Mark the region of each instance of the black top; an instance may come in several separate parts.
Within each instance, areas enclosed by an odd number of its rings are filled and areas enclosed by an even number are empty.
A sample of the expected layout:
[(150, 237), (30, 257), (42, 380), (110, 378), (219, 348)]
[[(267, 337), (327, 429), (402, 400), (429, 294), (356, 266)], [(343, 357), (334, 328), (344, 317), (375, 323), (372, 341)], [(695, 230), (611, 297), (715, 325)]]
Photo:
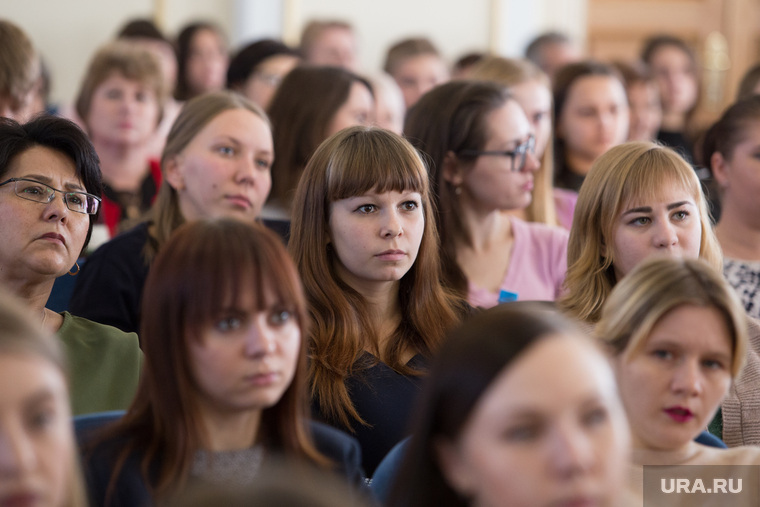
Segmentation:
[(70, 303), (70, 312), (75, 315), (116, 327), (126, 332), (139, 332), (141, 294), (147, 277), (149, 267), (142, 253), (149, 238), (148, 231), (149, 223), (144, 222), (107, 242), (98, 248), (87, 260), (82, 267), (77, 279)]
[[(147, 233), (151, 222), (143, 222), (105, 243), (89, 256), (78, 275), (68, 310), (74, 315), (100, 323), (116, 327), (126, 332), (135, 332), (139, 334), (141, 297), (149, 269), (143, 254), (146, 243), (154, 239)], [(265, 225), (282, 237), (289, 233), (289, 228), (279, 222), (271, 224), (267, 221), (262, 221)]]
[[(354, 420), (350, 433), (360, 442), (363, 459), (362, 466), (370, 478), (378, 464), (394, 445), (409, 435), (409, 424), (421, 387), (423, 376), (408, 376), (400, 374), (384, 363), (377, 361), (373, 366), (347, 378), (346, 385), (353, 403), (358, 413), (369, 426), (362, 425)], [(317, 403), (313, 401), (312, 408), (314, 417), (338, 428), (344, 429), (339, 421), (329, 421), (321, 412)], [(426, 358), (418, 354), (409, 361), (408, 365), (418, 370), (426, 370), (429, 362)], [(371, 355), (365, 352), (356, 364), (372, 359)]]
[[(114, 465), (120, 451), (126, 443), (126, 438), (111, 439), (98, 443), (93, 449), (87, 444), (94, 434), (98, 439), (96, 429), (86, 426), (81, 430), (77, 430), (77, 438), (82, 449), (82, 462), (91, 506), (126, 507), (145, 507), (153, 504), (149, 489), (141, 470), (142, 453), (134, 452), (128, 457), (115, 482), (108, 503), (106, 500)], [(360, 497), (369, 498), (369, 493), (365, 483), (365, 475), (360, 467), (361, 453), (358, 443), (348, 435), (331, 427), (315, 422), (310, 422), (309, 426), (316, 449), (334, 463), (336, 473), (354, 487)], [(150, 476), (155, 477), (159, 470), (159, 462), (153, 462), (150, 467)], [(266, 467), (266, 453), (264, 465)]]

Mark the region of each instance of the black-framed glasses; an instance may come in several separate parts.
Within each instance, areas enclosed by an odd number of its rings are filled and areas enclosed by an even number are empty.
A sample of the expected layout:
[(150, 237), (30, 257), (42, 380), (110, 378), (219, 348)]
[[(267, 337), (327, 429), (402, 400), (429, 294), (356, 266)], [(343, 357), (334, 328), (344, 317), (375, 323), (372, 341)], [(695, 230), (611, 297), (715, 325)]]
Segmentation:
[(519, 172), (523, 170), (525, 166), (528, 152), (535, 153), (535, 137), (531, 134), (526, 141), (516, 146), (514, 150), (462, 150), (458, 152), (458, 156), (468, 157), (491, 156), (504, 156), (511, 158), (512, 168), (512, 172)]
[(14, 183), (14, 191), (17, 196), (26, 200), (46, 204), (51, 202), (55, 197), (55, 192), (62, 193), (64, 202), (69, 210), (79, 213), (93, 215), (97, 213), (101, 202), (100, 198), (91, 194), (83, 192), (69, 191), (69, 192), (56, 189), (48, 185), (32, 179), (22, 178), (11, 178), (0, 183), (0, 187), (10, 183)]

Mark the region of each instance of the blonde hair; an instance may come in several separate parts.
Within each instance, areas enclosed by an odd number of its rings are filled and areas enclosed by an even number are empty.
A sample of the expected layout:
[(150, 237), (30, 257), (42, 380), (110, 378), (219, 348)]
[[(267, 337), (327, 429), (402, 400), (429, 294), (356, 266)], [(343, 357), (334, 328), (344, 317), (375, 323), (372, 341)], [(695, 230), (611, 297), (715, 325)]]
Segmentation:
[(691, 195), (698, 209), (701, 226), (701, 235), (699, 256), (716, 269), (722, 270), (722, 254), (716, 237), (713, 231), (706, 201), (699, 181), (692, 167), (672, 149), (650, 142), (628, 142), (610, 149), (594, 162), (580, 190), (568, 244), (568, 268), (565, 281), (565, 295), (557, 302), (563, 310), (583, 321), (598, 322), (602, 308), (616, 282), (613, 266), (615, 260), (612, 248), (606, 248), (612, 243), (617, 219), (625, 206), (636, 200), (654, 198), (665, 182), (675, 183)]
[[(267, 116), (263, 110), (242, 95), (229, 91), (219, 91), (198, 96), (186, 102), (170, 130), (161, 158), (162, 171), (164, 171), (168, 161), (182, 152), (187, 146), (204, 127), (220, 114), (228, 110), (243, 109), (250, 111), (270, 125)], [(153, 240), (146, 243), (144, 254), (149, 263), (169, 237), (185, 220), (180, 210), (178, 192), (166, 181), (160, 188), (150, 212), (150, 217), (153, 222), (151, 233)]]
[[(509, 88), (513, 86), (533, 81), (545, 86), (551, 97), (551, 84), (548, 76), (538, 66), (527, 60), (506, 58), (497, 56), (487, 56), (474, 65), (470, 75), (471, 79), (495, 82)], [(534, 189), (531, 202), (526, 209), (526, 217), (528, 221), (545, 223), (551, 225), (559, 225), (553, 194), (554, 187), (553, 148), (553, 141), (551, 137), (542, 156), (540, 168), (534, 174)]]
[[(28, 309), (22, 305), (20, 301), (4, 290), (0, 290), (0, 355), (25, 355), (37, 357), (51, 364), (61, 372), (62, 377), (66, 379), (68, 375), (64, 354), (60, 341), (52, 335), (40, 329), (39, 324), (31, 320), (28, 314)], [(70, 461), (65, 463), (66, 456), (61, 456), (61, 461), (57, 466), (66, 467), (70, 470), (69, 490), (65, 507), (87, 507), (88, 503), (85, 486), (78, 455), (72, 425), (66, 436), (71, 439), (70, 444), (71, 452)], [(64, 401), (69, 405), (69, 399)]]
[(743, 307), (733, 289), (718, 271), (701, 259), (682, 259), (666, 257), (660, 257), (646, 260), (637, 266), (615, 287), (603, 309), (601, 318), (595, 330), (596, 337), (607, 345), (612, 354), (628, 359), (641, 351), (657, 323), (669, 312), (684, 305), (716, 308), (721, 314), (729, 330), (732, 344), (732, 355), (730, 370), (732, 377), (738, 376), (744, 363), (748, 346), (747, 319)]
[(312, 398), (316, 400), (324, 414), (350, 428), (351, 419), (363, 423), (351, 400), (344, 381), (372, 364), (354, 365), (364, 350), (370, 350), (379, 358), (378, 340), (365, 299), (343, 281), (335, 269), (335, 253), (329, 244), (329, 210), (331, 202), (369, 192), (404, 191), (419, 191), (425, 222), (419, 251), (413, 266), (400, 280), (399, 303), (402, 318), (390, 341), (384, 363), (403, 375), (416, 375), (420, 373), (401, 361), (403, 353), (410, 350), (429, 356), (435, 351), (446, 330), (458, 322), (462, 302), (445, 289), (441, 283), (440, 248), (431, 202), (427, 171), (419, 154), (404, 138), (384, 129), (360, 126), (344, 129), (323, 142), (308, 163), (299, 184), (295, 198), (289, 248), (301, 275), (314, 324), (311, 332), (309, 377), (312, 385)]

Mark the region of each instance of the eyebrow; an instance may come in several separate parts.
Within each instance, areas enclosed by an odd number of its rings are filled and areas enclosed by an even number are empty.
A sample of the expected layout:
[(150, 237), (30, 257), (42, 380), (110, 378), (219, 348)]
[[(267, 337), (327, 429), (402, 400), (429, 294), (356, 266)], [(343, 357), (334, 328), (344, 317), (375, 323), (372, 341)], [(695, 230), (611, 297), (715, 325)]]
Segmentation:
[[(624, 216), (628, 214), (637, 213), (651, 213), (653, 210), (653, 208), (648, 206), (643, 206), (630, 209), (626, 211), (622, 214)], [(667, 210), (672, 210), (680, 207), (686, 205), (693, 205), (692, 201), (681, 201), (673, 203), (666, 205)]]
[[(227, 141), (232, 143), (238, 146), (242, 146), (246, 143), (232, 136), (226, 134), (222, 134), (215, 138), (214, 142)], [(267, 150), (255, 149), (254, 151), (261, 154), (269, 155), (273, 154), (271, 150)]]
[[(35, 174), (32, 174), (21, 177), (27, 179), (31, 179), (36, 180), (42, 183), (48, 184), (52, 184), (52, 178), (43, 175)], [(68, 182), (64, 184), (64, 188), (68, 190), (85, 191), (86, 189), (82, 186), (78, 184)]]

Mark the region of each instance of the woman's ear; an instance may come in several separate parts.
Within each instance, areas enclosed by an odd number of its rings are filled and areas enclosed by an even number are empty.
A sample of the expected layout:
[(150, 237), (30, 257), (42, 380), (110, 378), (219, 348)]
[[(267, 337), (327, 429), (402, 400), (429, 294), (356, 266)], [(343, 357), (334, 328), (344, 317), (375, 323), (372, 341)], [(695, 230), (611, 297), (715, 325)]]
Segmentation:
[(463, 177), (461, 165), (455, 154), (452, 151), (448, 151), (445, 156), (443, 161), (442, 174), (443, 179), (455, 188), (461, 186), (463, 182)]
[(716, 151), (712, 155), (710, 159), (710, 164), (714, 179), (718, 184), (720, 189), (724, 189), (728, 187), (730, 183), (728, 172), (730, 168), (728, 163), (721, 153)]
[(180, 156), (176, 155), (166, 161), (163, 166), (164, 176), (166, 180), (175, 190), (180, 191), (185, 188), (184, 173), (182, 170)]
[(465, 497), (471, 497), (474, 490), (475, 492), (475, 483), (472, 470), (462, 458), (461, 452), (456, 443), (444, 438), (437, 438), (433, 443), (433, 447), (434, 455), (443, 476), (450, 486), (461, 495)]

